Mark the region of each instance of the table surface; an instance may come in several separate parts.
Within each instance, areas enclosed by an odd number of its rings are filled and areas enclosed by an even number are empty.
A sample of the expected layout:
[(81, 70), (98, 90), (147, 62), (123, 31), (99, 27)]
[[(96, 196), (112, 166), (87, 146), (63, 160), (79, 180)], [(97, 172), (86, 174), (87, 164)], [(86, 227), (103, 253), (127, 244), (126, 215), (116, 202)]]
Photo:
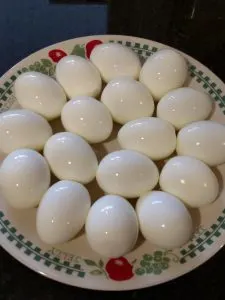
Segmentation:
[[(50, 44), (66, 39), (85, 35), (111, 33), (139, 36), (167, 44), (183, 51), (196, 58), (206, 65), (225, 82), (224, 58), (225, 50), (225, 1), (221, 0), (154, 0), (131, 0), (115, 1), (101, 1), (101, 4), (82, 4), (71, 3), (58, 4), (54, 1), (41, 0), (37, 1), (24, 0), (20, 1), (8, 0), (0, 2), (1, 17), (0, 22), (0, 38), (1, 42), (0, 53), (1, 60), (0, 67), (1, 74), (18, 61), (32, 52)], [(21, 264), (0, 248), (0, 300), (28, 300), (75, 299), (96, 299), (108, 297), (110, 292), (100, 292), (71, 287), (52, 281), (37, 274)], [(114, 295), (119, 298), (126, 296), (132, 299), (182, 299), (211, 299), (216, 300), (225, 299), (224, 283), (225, 277), (225, 249), (221, 249), (216, 255), (203, 265), (182, 277), (162, 285), (137, 291), (123, 292), (115, 292)]]

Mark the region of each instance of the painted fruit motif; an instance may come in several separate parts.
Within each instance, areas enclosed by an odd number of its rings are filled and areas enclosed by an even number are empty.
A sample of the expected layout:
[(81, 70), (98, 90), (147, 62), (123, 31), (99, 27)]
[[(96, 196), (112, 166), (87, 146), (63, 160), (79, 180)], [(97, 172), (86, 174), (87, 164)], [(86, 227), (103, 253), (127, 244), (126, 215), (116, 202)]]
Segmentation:
[(93, 40), (89, 41), (86, 45), (86, 56), (89, 60), (92, 51), (94, 48), (95, 47), (100, 44), (102, 44), (102, 41), (98, 40)]
[(128, 280), (134, 276), (133, 270), (133, 266), (129, 263), (127, 259), (123, 257), (119, 257), (121, 258), (113, 258), (108, 261), (105, 267), (109, 277), (110, 278), (117, 281), (121, 281)]
[(62, 50), (60, 49), (55, 49), (50, 51), (49, 52), (49, 56), (53, 61), (57, 63), (58, 61), (59, 63), (59, 60), (68, 55)]

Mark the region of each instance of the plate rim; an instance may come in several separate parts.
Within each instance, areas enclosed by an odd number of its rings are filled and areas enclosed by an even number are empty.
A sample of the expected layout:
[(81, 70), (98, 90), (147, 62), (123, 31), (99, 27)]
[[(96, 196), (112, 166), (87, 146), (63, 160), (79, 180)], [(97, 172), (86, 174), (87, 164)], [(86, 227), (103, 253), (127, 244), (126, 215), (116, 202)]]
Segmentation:
[[(39, 274), (43, 275), (48, 278), (63, 283), (73, 286), (89, 289), (114, 291), (125, 290), (133, 290), (137, 289), (150, 287), (156, 285), (172, 280), (179, 277), (192, 271), (196, 268), (204, 263), (212, 257), (224, 246), (225, 242), (225, 235), (223, 234), (214, 242), (214, 246), (209, 253), (208, 251), (203, 261), (201, 260), (199, 261), (187, 271), (186, 270), (179, 272), (175, 275), (167, 279), (159, 280), (155, 284), (155, 281), (153, 284), (146, 282), (146, 284), (139, 284), (136, 287), (134, 282), (132, 280), (133, 286), (126, 287), (126, 282), (129, 283), (129, 281), (123, 281), (121, 285), (119, 282), (115, 281), (115, 287), (96, 287), (94, 283), (94, 287), (84, 284), (88, 281), (86, 280), (79, 281), (79, 286), (77, 283), (78, 278), (74, 279), (75, 283), (69, 282), (65, 276), (58, 276), (54, 274), (54, 272), (45, 273), (40, 270), (45, 266), (37, 262), (37, 266), (41, 268), (33, 266), (33, 263), (29, 264), (29, 259), (22, 253), (21, 257), (15, 254), (20, 250), (16, 249), (14, 250), (11, 243), (5, 239), (3, 234), (0, 234), (0, 243), (5, 250), (12, 256), (17, 260), (26, 266)], [(13, 66), (1, 76), (0, 81), (0, 85), (4, 81), (5, 77), (9, 76), (8, 74), (13, 72), (18, 69), (19, 66), (24, 63), (27, 59), (31, 58), (41, 51), (45, 51), (51, 48), (56, 47), (58, 48), (60, 44), (69, 43), (73, 41), (79, 44), (79, 40), (83, 42), (90, 39), (107, 39), (124, 40), (134, 42), (138, 42), (146, 44), (152, 44), (159, 48), (164, 47), (170, 48), (180, 52), (186, 57), (191, 59), (192, 62), (196, 63), (202, 67), (204, 71), (210, 73), (218, 83), (220, 85), (224, 86), (222, 80), (203, 64), (192, 57), (186, 54), (179, 50), (169, 46), (165, 44), (160, 43), (150, 40), (142, 38), (132, 36), (120, 35), (89, 35), (70, 39), (53, 44), (40, 49), (32, 53), (17, 63)], [(218, 242), (221, 240), (222, 244)]]

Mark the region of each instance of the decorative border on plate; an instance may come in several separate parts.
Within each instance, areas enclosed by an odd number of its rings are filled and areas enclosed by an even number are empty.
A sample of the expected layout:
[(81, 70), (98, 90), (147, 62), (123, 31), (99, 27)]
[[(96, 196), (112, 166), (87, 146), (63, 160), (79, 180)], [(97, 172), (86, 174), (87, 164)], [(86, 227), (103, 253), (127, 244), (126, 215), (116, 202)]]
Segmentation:
[[(159, 275), (163, 270), (168, 269), (170, 260), (169, 256), (173, 257), (173, 262), (179, 262), (182, 264), (186, 263), (189, 258), (193, 258), (197, 256), (198, 252), (203, 252), (208, 247), (221, 235), (223, 230), (225, 230), (225, 209), (224, 209), (221, 216), (218, 217), (217, 222), (201, 234), (184, 248), (180, 250), (181, 257), (179, 258), (176, 254), (171, 251), (159, 250), (151, 254), (144, 254), (142, 259), (140, 261), (140, 266), (135, 271), (136, 275), (152, 274)], [(49, 252), (44, 252), (30, 241), (26, 239), (23, 235), (18, 233), (15, 227), (13, 227), (9, 220), (5, 219), (4, 213), (0, 210), (0, 232), (7, 237), (8, 240), (13, 243), (15, 247), (24, 252), (25, 255), (30, 256), (37, 262), (42, 261), (46, 267), (52, 267), (58, 271), (64, 270), (68, 275), (72, 275), (75, 272), (78, 277), (83, 278), (86, 273), (79, 263), (71, 264), (67, 261), (62, 261), (57, 257), (52, 256)], [(88, 272), (92, 275), (106, 275), (106, 278), (109, 278), (104, 270), (104, 262), (100, 261), (100, 265), (93, 261), (88, 259), (84, 259), (78, 256), (76, 260), (80, 262), (84, 261), (86, 265), (93, 267), (99, 267), (99, 270), (94, 270), (96, 274), (92, 271)], [(136, 262), (136, 258), (132, 263), (133, 266)], [(157, 256), (159, 256), (160, 260), (157, 260)], [(160, 261), (161, 258), (166, 261)], [(160, 263), (164, 263), (161, 267)]]
[[(18, 76), (22, 73), (21, 71), (17, 71), (16, 74), (13, 75), (6, 81), (4, 83), (0, 88), (0, 112), (2, 112), (6, 110), (8, 110), (15, 100), (15, 98), (13, 95), (13, 86), (14, 82)], [(9, 98), (10, 100), (12, 96), (14, 101), (9, 101)]]
[(24, 67), (20, 70), (19, 70), (6, 81), (4, 83), (0, 88), (0, 112), (2, 112), (8, 110), (15, 100), (15, 98), (13, 95), (13, 86), (14, 82), (18, 76), (25, 72), (30, 71), (34, 71), (41, 72), (46, 75), (53, 76), (55, 71), (55, 64), (50, 61), (52, 60), (44, 58), (39, 61), (35, 62), (27, 67)]
[[(195, 76), (197, 82), (202, 84), (202, 87), (214, 98), (216, 102), (220, 102), (218, 103), (219, 107), (222, 109), (224, 116), (225, 114), (225, 95), (222, 95), (222, 90), (218, 87), (216, 83), (211, 80), (208, 76), (205, 76), (203, 71), (197, 69), (195, 65), (189, 65), (189, 68), (190, 76), (194, 78)], [(146, 59), (147, 58), (159, 50), (158, 48), (149, 46), (144, 44), (142, 47), (140, 43), (138, 43), (134, 42), (134, 43), (126, 41), (116, 41), (112, 40), (109, 42), (116, 42), (124, 45), (125, 46), (132, 48), (136, 53)]]
[[(67, 261), (62, 261), (58, 258), (53, 256), (46, 252), (44, 252), (18, 232), (4, 216), (4, 213), (0, 211), (0, 232), (6, 236), (8, 240), (14, 244), (14, 246), (23, 251), (27, 256), (31, 256), (36, 262), (41, 261), (48, 267), (60, 271), (64, 270), (69, 275), (75, 274), (82, 279), (86, 273), (81, 267), (79, 263), (72, 264)], [(182, 264), (186, 263), (188, 259), (195, 257), (200, 252), (202, 252), (217, 239), (225, 228), (225, 208), (222, 213), (218, 218), (216, 224), (214, 224), (208, 229), (194, 239), (184, 248), (180, 249), (181, 259), (178, 261)], [(39, 71), (48, 75), (53, 76), (55, 68), (55, 64), (45, 57), (38, 62), (34, 62), (33, 64), (18, 71), (7, 80), (0, 88), (0, 111), (6, 110), (11, 106), (15, 99), (12, 89), (13, 87), (13, 83), (20, 74), (29, 70), (32, 71)], [(222, 91), (207, 75), (206, 77), (202, 71), (197, 69), (195, 65), (190, 65), (189, 68), (190, 74), (198, 83), (202, 84), (203, 88), (214, 98), (225, 115), (225, 97), (222, 93)], [(140, 56), (144, 59), (146, 59), (158, 50), (156, 47), (151, 47), (148, 45), (137, 43), (118, 41), (109, 41), (119, 43), (131, 48)], [(79, 258), (87, 265), (96, 266), (100, 269), (98, 270), (91, 271), (90, 274), (95, 275), (106, 274), (104, 270), (104, 265), (102, 261), (98, 264), (90, 260)], [(76, 44), (73, 49), (72, 54), (76, 54), (85, 57), (87, 54), (87, 45), (82, 45)], [(136, 269), (136, 275), (143, 275), (143, 265), (147, 262), (143, 262), (146, 258), (150, 259), (151, 254), (145, 254), (140, 262), (140, 266), (142, 269)], [(149, 274), (152, 272), (156, 275), (160, 272), (157, 265), (151, 272), (146, 264), (144, 272)], [(174, 254), (171, 252), (161, 252), (165, 257), (165, 263), (166, 261), (166, 256)], [(166, 264), (162, 266), (161, 271), (168, 267)], [(128, 264), (123, 257), (120, 262)], [(64, 52), (61, 50), (56, 48), (55, 52), (59, 51)]]
[(218, 217), (217, 221), (215, 224), (211, 225), (211, 227), (205, 231), (195, 239), (192, 243), (188, 244), (188, 246), (187, 247), (180, 250), (180, 253), (182, 256), (180, 260), (180, 263), (186, 263), (187, 259), (189, 258), (193, 258), (197, 256), (198, 252), (202, 252), (209, 246), (220, 236), (221, 236), (223, 230), (225, 230), (225, 208), (222, 212), (222, 215)]
[(36, 262), (43, 261), (44, 265), (48, 267), (52, 267), (58, 271), (64, 270), (68, 274), (70, 275), (74, 273), (79, 277), (82, 278), (85, 276), (85, 272), (81, 269), (81, 265), (76, 263), (77, 264), (71, 264), (67, 261), (61, 262), (59, 258), (53, 257), (48, 253), (43, 251), (38, 247), (28, 240), (21, 234), (18, 233), (15, 227), (13, 227), (9, 220), (6, 219), (3, 212), (0, 210), (0, 232), (5, 235), (10, 242), (14, 244), (15, 247), (24, 252), (25, 255), (32, 257)]

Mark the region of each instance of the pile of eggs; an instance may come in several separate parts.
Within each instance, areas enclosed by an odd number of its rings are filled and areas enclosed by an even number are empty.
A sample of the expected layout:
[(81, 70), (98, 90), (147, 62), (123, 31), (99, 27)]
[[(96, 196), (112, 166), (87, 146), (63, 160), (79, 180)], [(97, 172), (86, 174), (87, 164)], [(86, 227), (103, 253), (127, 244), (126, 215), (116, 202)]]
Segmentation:
[[(12, 207), (22, 209), (37, 207), (36, 224), (38, 234), (41, 240), (48, 244), (58, 244), (66, 242), (75, 237), (85, 224), (86, 238), (92, 249), (103, 256), (118, 257), (130, 251), (136, 243), (140, 230), (145, 239), (158, 246), (169, 249), (181, 246), (191, 238), (193, 231), (193, 226), (189, 208), (197, 208), (211, 203), (217, 198), (219, 191), (218, 181), (210, 167), (225, 163), (225, 126), (207, 119), (212, 112), (213, 106), (210, 97), (206, 94), (188, 87), (183, 87), (188, 75), (187, 61), (178, 52), (168, 49), (161, 50), (148, 58), (142, 66), (137, 55), (131, 50), (119, 44), (110, 43), (96, 46), (91, 53), (90, 60), (72, 55), (61, 58), (56, 67), (55, 80), (38, 72), (26, 72), (18, 77), (14, 86), (16, 97), (22, 108), (5, 112), (0, 115), (0, 150), (7, 155), (1, 164), (0, 173), (1, 192)], [(94, 151), (94, 144), (109, 140), (113, 130), (113, 121), (121, 125), (116, 138), (121, 148), (116, 151), (109, 153), (99, 162)], [(95, 179), (105, 195), (93, 203), (86, 185)], [(65, 131), (53, 134), (51, 120), (60, 117)], [(51, 173), (60, 180), (50, 187)]]

